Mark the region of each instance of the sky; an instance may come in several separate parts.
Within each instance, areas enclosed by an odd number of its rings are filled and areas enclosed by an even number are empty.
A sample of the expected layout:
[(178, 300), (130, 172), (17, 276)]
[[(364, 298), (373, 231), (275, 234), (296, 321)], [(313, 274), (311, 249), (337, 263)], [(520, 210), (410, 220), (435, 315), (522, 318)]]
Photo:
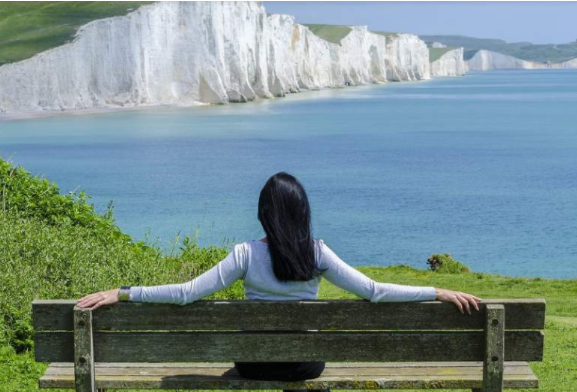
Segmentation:
[(379, 30), (412, 33), (420, 35), (463, 35), (480, 38), (499, 38), (511, 42), (530, 42), (540, 44), (568, 43), (577, 40), (577, 2), (454, 2), (397, 2), (393, 1), (373, 2), (326, 2), (304, 1), (295, 2), (285, 1), (274, 2), (265, 0), (264, 5), (268, 13), (281, 13), (295, 15), (298, 23), (313, 23), (359, 25), (368, 25), (371, 30)]

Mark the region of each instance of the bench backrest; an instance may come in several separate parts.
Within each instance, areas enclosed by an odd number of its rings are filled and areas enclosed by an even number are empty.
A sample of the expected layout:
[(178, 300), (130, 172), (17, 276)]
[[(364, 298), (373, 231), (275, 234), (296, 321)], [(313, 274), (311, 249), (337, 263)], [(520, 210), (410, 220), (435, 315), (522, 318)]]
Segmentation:
[(90, 350), (96, 362), (218, 362), (241, 361), (384, 361), (482, 361), (487, 358), (487, 346), (504, 345), (504, 361), (541, 361), (543, 354), (543, 333), (545, 314), (545, 300), (485, 300), (479, 312), (464, 316), (451, 304), (436, 302), (406, 303), (372, 303), (360, 300), (298, 301), (199, 301), (186, 306), (137, 303), (121, 303), (92, 312), (75, 307), (76, 301), (56, 300), (38, 300), (33, 303), (36, 360), (40, 362), (75, 362), (75, 344), (85, 351)]

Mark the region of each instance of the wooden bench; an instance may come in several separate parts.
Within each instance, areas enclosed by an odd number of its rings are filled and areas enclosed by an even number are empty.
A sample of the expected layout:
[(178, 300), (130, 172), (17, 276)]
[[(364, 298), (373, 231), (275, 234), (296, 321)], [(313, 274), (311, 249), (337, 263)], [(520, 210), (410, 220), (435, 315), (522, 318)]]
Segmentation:
[[(488, 300), (483, 303), (481, 311), (464, 316), (451, 304), (436, 302), (406, 303), (373, 303), (359, 300), (297, 301), (200, 301), (185, 306), (136, 303), (121, 303), (92, 312), (75, 307), (75, 301), (41, 300), (33, 302), (36, 361), (52, 362), (39, 382), (40, 388), (74, 388), (78, 391), (95, 391), (99, 389), (362, 389), (467, 389), (486, 392), (500, 391), (504, 389), (538, 388), (538, 381), (526, 361), (542, 361), (545, 300)], [(327, 367), (320, 378), (300, 382), (258, 381), (241, 378), (233, 368), (232, 361), (314, 361), (327, 360)]]

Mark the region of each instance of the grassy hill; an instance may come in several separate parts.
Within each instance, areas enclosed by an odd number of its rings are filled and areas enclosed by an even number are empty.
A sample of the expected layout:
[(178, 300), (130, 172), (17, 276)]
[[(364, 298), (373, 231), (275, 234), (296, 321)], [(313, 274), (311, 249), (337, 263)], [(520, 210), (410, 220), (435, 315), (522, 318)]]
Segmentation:
[(0, 65), (25, 59), (45, 50), (62, 45), (72, 40), (79, 27), (93, 20), (115, 16), (124, 15), (142, 5), (153, 2), (95, 1), (81, 2), (77, 1), (67, 2), (14, 2), (0, 1)]
[(315, 24), (303, 24), (306, 26), (316, 35), (321, 38), (331, 43), (340, 44), (342, 39), (348, 35), (352, 31), (351, 27), (342, 25)]
[(555, 45), (537, 45), (527, 42), (509, 43), (503, 40), (497, 39), (491, 39), (477, 38), (455, 35), (424, 35), (419, 37), (428, 42), (439, 42), (448, 46), (465, 48), (465, 59), (471, 58), (478, 50), (483, 49), (489, 50), (509, 55), (524, 60), (540, 62), (562, 62), (573, 58), (577, 58), (577, 42)]
[(444, 47), (446, 48), (429, 48), (429, 62), (433, 62), (437, 60), (446, 53), (456, 48), (448, 47)]
[[(228, 251), (226, 246), (201, 248), (191, 239), (187, 238), (169, 252), (161, 252), (155, 244), (134, 242), (115, 225), (111, 211), (104, 215), (97, 215), (84, 194), (60, 194), (57, 186), (44, 179), (32, 176), (24, 170), (0, 159), (0, 391), (38, 391), (38, 379), (47, 365), (34, 362), (30, 316), (32, 299), (73, 299), (98, 290), (118, 287), (123, 284), (140, 285), (162, 284), (186, 281), (208, 269), (225, 256)], [(537, 278), (512, 278), (480, 273), (459, 272), (460, 269), (447, 270), (443, 273), (397, 265), (385, 268), (375, 267), (358, 268), (377, 281), (405, 284), (444, 287), (471, 292), (485, 298), (543, 297), (547, 299), (546, 349), (544, 362), (531, 365), (541, 379), (541, 392), (566, 392), (572, 390), (577, 381), (577, 280), (553, 280)], [(324, 281), (321, 285), (319, 297), (326, 299), (351, 299), (352, 295)], [(230, 299), (243, 298), (242, 285), (238, 282), (230, 288), (216, 294), (211, 298)]]
[[(348, 35), (352, 31), (351, 27), (343, 25), (314, 24), (303, 24), (306, 26), (316, 35), (325, 40), (333, 43), (340, 44), (342, 39)], [(380, 31), (371, 31), (373, 33), (387, 37), (397, 37), (398, 33), (394, 32)]]

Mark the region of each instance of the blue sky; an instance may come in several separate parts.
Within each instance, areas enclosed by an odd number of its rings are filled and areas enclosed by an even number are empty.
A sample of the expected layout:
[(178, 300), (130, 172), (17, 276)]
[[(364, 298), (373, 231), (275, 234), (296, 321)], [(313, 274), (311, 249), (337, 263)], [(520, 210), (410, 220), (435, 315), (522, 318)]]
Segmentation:
[(268, 2), (264, 2), (267, 12), (291, 14), (296, 16), (298, 23), (315, 23), (368, 25), (370, 29), (421, 34), (455, 34), (483, 38), (500, 38), (510, 42), (526, 41), (536, 43), (565, 43), (577, 40), (577, 2), (356, 2)]

